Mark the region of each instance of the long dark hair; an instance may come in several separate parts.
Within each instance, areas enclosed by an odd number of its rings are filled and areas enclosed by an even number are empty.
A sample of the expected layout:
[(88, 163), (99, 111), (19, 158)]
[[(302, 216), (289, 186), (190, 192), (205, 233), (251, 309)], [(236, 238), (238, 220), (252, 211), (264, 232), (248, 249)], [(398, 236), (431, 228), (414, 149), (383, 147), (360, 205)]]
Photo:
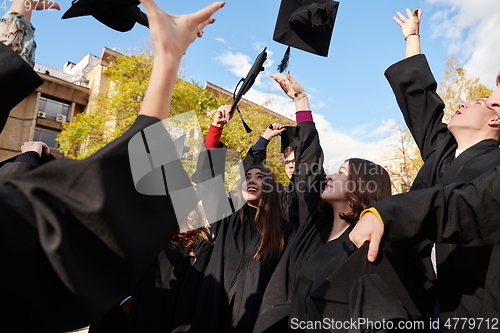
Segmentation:
[[(284, 216), (281, 204), (280, 193), (283, 189), (272, 171), (264, 167), (253, 167), (260, 169), (263, 176), (262, 191), (255, 218), (255, 224), (260, 236), (260, 244), (253, 258), (260, 261), (263, 266), (270, 265), (272, 259), (279, 257), (284, 249), (285, 241), (284, 231), (282, 227)], [(245, 206), (239, 210), (240, 221), (244, 223), (244, 217), (247, 203)]]
[(201, 228), (185, 232), (179, 232), (172, 237), (170, 244), (171, 248), (180, 252), (184, 252), (186, 256), (191, 257), (193, 263), (197, 260), (196, 247), (199, 238), (209, 245), (213, 244), (211, 232), (209, 227), (203, 227)]
[[(213, 245), (213, 240), (212, 233), (206, 217), (201, 200), (192, 211), (187, 216), (185, 220), (181, 225), (182, 232), (180, 229), (172, 238), (170, 242), (170, 248), (183, 253), (190, 258), (194, 264), (197, 258), (196, 249), (199, 238), (208, 245)], [(198, 226), (203, 225), (203, 228)]]
[(351, 213), (347, 214), (340, 214), (340, 217), (348, 223), (353, 223), (357, 222), (362, 211), (378, 201), (391, 195), (391, 181), (388, 172), (381, 166), (368, 160), (357, 158), (353, 158), (345, 160), (349, 163), (349, 174), (348, 178), (349, 184), (353, 184), (352, 189), (350, 187), (346, 193), (346, 197), (352, 209)]

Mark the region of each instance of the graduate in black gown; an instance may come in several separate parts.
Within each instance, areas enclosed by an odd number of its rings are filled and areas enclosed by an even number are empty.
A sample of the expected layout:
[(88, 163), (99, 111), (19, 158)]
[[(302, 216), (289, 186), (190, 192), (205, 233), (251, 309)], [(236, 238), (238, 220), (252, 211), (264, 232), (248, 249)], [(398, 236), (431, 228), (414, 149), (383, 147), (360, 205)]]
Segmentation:
[[(266, 160), (267, 156), (266, 152), (267, 146), (272, 139), (281, 135), (281, 144), (283, 156), (283, 163), (286, 175), (290, 180), (294, 174), (295, 162), (295, 155), (294, 148), (289, 145), (289, 134), (293, 136), (294, 127), (274, 123), (269, 126), (258, 140), (249, 150), (244, 161), (244, 165), (251, 165), (261, 163)], [(280, 85), (286, 95), (294, 101), (296, 122), (298, 124), (304, 121), (312, 122), (313, 118), (309, 103), (308, 97), (304, 89), (297, 80), (293, 78), (288, 71), (286, 75), (276, 74), (270, 76)], [(291, 183), (284, 186), (281, 197), (282, 204), (285, 215), (285, 219), (292, 222), (298, 226), (298, 204), (293, 194)]]
[[(361, 159), (353, 158), (347, 160), (339, 169), (336, 174), (329, 175), (323, 192), (321, 196), (323, 208), (323, 212), (317, 216), (319, 220), (313, 221), (314, 226), (310, 226), (305, 234), (299, 232), (296, 242), (301, 243), (304, 238), (314, 237), (314, 241), (308, 244), (310, 254), (296, 270), (291, 278), (295, 280), (291, 296), (289, 317), (290, 321), (290, 330), (297, 331), (293, 324), (302, 321), (322, 321), (327, 311), (325, 301), (319, 297), (325, 290), (318, 291), (329, 276), (344, 263), (349, 256), (358, 248), (350, 242), (348, 235), (359, 218), (361, 211), (377, 201), (391, 195), (391, 183), (390, 178), (386, 170), (375, 163)], [(318, 331), (316, 328), (308, 331)], [(388, 320), (392, 318), (384, 318)]]
[(265, 289), (271, 277), (289, 238), (294, 230), (293, 225), (283, 220), (283, 214), (280, 203), (280, 186), (274, 174), (268, 169), (261, 165), (255, 165), (246, 170), (241, 192), (246, 204), (231, 216), (220, 221), (215, 236), (215, 242), (208, 266), (205, 272), (205, 278), (195, 311), (196, 321), (192, 324), (190, 332), (252, 332)]
[[(348, 240), (348, 230), (357, 220), (362, 209), (383, 198), (390, 195), (391, 186), (389, 176), (383, 168), (371, 162), (360, 159), (349, 159), (341, 169), (342, 174), (329, 177), (330, 184), (325, 189), (324, 194), (330, 205), (322, 199), (323, 187), (327, 183), (323, 167), (323, 154), (314, 122), (305, 121), (298, 124), (291, 134), (290, 145), (294, 153), (295, 170), (292, 179), (290, 196), (296, 204), (299, 226), (296, 234), (286, 250), (266, 291), (254, 332), (273, 331), (283, 331), (300, 328), (291, 324), (301, 320), (322, 320), (322, 318), (336, 318), (340, 311), (341, 318), (350, 319), (349, 302), (343, 300), (342, 306), (332, 302), (329, 295), (336, 292), (336, 288), (350, 290), (357, 276), (369, 272), (373, 269), (367, 266), (343, 278), (344, 285), (331, 285), (329, 280), (342, 265), (355, 251), (357, 247)], [(392, 274), (392, 269), (388, 263), (384, 262), (385, 273)], [(340, 186), (344, 181), (351, 192), (347, 191)], [(400, 316), (401, 312), (392, 311), (394, 316)], [(358, 267), (359, 259), (351, 265)], [(403, 315), (406, 316), (406, 309), (402, 309)], [(382, 311), (375, 315), (382, 317)], [(367, 188), (368, 182), (373, 188)], [(349, 174), (349, 164), (352, 170)]]
[[(446, 186), (455, 182), (469, 182), (500, 164), (500, 118), (499, 87), (489, 98), (481, 98), (458, 105), (457, 110), (448, 124), (442, 123), (444, 104), (436, 93), (436, 84), (424, 55), (420, 54), (420, 44), (419, 29), (421, 10), (407, 11), (407, 17), (399, 13), (396, 22), (400, 25), (406, 41), (406, 58), (388, 68), (386, 75), (393, 89), (406, 122), (421, 152), (424, 164), (412, 186), (412, 190), (428, 188), (438, 184)], [(405, 260), (400, 262), (400, 275), (413, 299), (424, 317), (439, 317), (443, 325), (454, 318), (480, 318), (484, 295), (491, 263), (492, 245), (487, 245), (473, 248), (455, 244), (434, 244), (430, 240), (426, 240), (409, 249)], [(362, 244), (365, 235), (359, 232), (353, 236), (358, 246)], [(403, 215), (394, 215), (392, 218), (402, 221), (407, 217)], [(370, 243), (373, 252), (378, 247), (376, 239)], [(398, 247), (402, 250), (414, 243), (406, 242)], [(388, 205), (383, 215), (393, 214)], [(432, 313), (436, 306), (439, 313)], [(451, 327), (440, 326), (446, 330)]]
[(11, 179), (0, 188), (0, 235), (1, 259), (4, 270), (0, 280), (2, 300), (7, 304), (2, 313), (2, 324), (14, 331), (57, 332), (80, 328), (97, 319), (125, 297), (143, 270), (157, 255), (178, 228), (169, 196), (151, 196), (136, 192), (131, 172), (128, 150), (129, 139), (145, 128), (168, 116), (171, 97), (181, 57), (207, 24), (215, 22), (211, 15), (223, 6), (222, 2), (215, 3), (196, 13), (179, 16), (172, 16), (164, 12), (151, 0), (144, 0), (143, 3), (149, 15), (151, 34), (155, 55), (154, 68), (139, 117), (133, 126), (122, 137), (111, 143), (89, 158), (81, 161), (59, 160), (48, 163), (20, 177)]
[[(174, 235), (168, 247), (162, 250), (158, 258), (144, 273), (132, 292), (131, 301), (131, 310), (128, 331), (133, 332), (184, 332), (188, 331), (193, 320), (193, 312), (203, 281), (205, 270), (209, 261), (219, 223), (208, 224), (201, 200), (188, 217), (187, 225), (200, 225), (200, 220), (204, 220), (204, 227), (186, 231), (180, 231)], [(211, 154), (215, 153), (215, 148), (223, 148), (220, 138), (224, 126), (232, 117), (230, 111), (231, 105), (223, 105), (218, 108), (205, 140), (205, 146)], [(225, 176), (224, 163), (213, 163), (209, 166), (205, 164), (210, 159), (199, 158), (196, 172), (192, 178), (193, 181), (200, 182), (207, 180), (217, 175)], [(225, 156), (218, 151), (211, 157), (224, 160)]]
[(205, 227), (190, 231), (177, 233), (172, 239), (169, 246), (162, 251), (152, 266), (145, 271), (140, 280), (134, 288), (131, 295), (131, 310), (129, 324), (129, 332), (186, 332), (189, 328), (192, 321), (193, 310), (204, 278), (204, 272), (209, 261), (213, 243), (213, 228)]
[[(456, 182), (445, 186), (438, 184), (430, 188), (412, 191), (394, 196), (383, 200), (373, 205), (380, 217), (367, 213), (361, 218), (351, 236), (356, 243), (360, 244), (366, 240), (376, 243), (381, 242), (382, 236), (395, 244), (400, 243), (417, 242), (427, 238), (437, 243), (445, 243), (458, 244), (471, 248), (488, 246), (493, 248), (484, 287), (484, 295), (479, 318), (470, 317), (470, 326), (464, 327), (483, 332), (489, 331), (497, 327), (500, 321), (500, 288), (498, 281), (500, 274), (500, 219), (497, 208), (500, 203), (500, 167), (496, 167), (469, 183)], [(450, 329), (454, 327), (461, 328), (462, 324), (458, 325), (453, 319), (443, 327)], [(374, 259), (379, 253), (375, 247), (370, 254)]]

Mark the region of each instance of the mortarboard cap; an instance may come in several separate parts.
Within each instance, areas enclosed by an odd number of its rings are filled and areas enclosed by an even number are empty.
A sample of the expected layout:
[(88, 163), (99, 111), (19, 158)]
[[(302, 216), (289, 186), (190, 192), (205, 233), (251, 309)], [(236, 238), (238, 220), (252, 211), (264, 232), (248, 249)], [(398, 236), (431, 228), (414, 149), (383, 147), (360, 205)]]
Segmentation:
[(338, 8), (339, 2), (330, 0), (282, 0), (280, 7), (273, 37), (273, 40), (283, 44), (322, 56), (328, 56), (329, 47)]
[(125, 32), (131, 30), (134, 26), (136, 22), (144, 26), (148, 26), (148, 22), (146, 14), (139, 9), (140, 0), (73, 0), (70, 8), (63, 14), (62, 19), (90, 15), (102, 23), (111, 28), (118, 31)]
[[(231, 108), (231, 112), (233, 112), (237, 109), (240, 114), (241, 118), (241, 113), (238, 108), (238, 104), (244, 94), (251, 88), (260, 72), (264, 70), (263, 64), (267, 58), (267, 48), (264, 48), (262, 52), (258, 55), (254, 63), (245, 78), (241, 79), (236, 87), (235, 92), (233, 98), (233, 103)], [(248, 134), (251, 130), (242, 118), (243, 124)]]
[(291, 143), (291, 139), (294, 137), (294, 133), (296, 128), (295, 126), (285, 126), (286, 130), (284, 131), (280, 134), (281, 138), (281, 153), (284, 153), (287, 147), (289, 147)]

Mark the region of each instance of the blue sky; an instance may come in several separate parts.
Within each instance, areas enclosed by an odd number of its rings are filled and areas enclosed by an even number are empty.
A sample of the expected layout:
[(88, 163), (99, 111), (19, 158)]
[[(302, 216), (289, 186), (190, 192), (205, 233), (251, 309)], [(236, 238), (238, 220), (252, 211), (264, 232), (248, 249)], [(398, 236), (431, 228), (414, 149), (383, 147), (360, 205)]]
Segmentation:
[[(403, 12), (406, 7), (423, 9), (421, 31), (423, 51), (427, 56), (437, 81), (442, 79), (444, 67), (443, 60), (449, 53), (458, 56), (471, 74), (481, 78), (483, 84), (493, 88), (495, 75), (500, 68), (500, 7), (497, 0), (377, 0), (343, 0), (340, 4), (328, 57), (318, 56), (293, 48), (289, 70), (307, 90), (320, 134), (328, 168), (333, 168), (346, 158), (353, 157), (373, 158), (382, 151), (395, 149), (391, 135), (395, 125), (403, 121), (391, 90), (383, 74), (386, 68), (403, 58), (405, 45), (400, 29), (392, 19), (397, 10)], [(266, 69), (245, 97), (257, 103), (272, 102), (266, 107), (284, 114), (291, 114), (295, 107), (268, 75), (277, 72), (276, 67), (287, 46), (272, 41), (280, 0), (228, 0), (225, 7), (215, 14), (217, 21), (206, 29), (204, 36), (191, 45), (184, 58), (182, 71), (186, 78), (201, 84), (207, 81), (232, 91), (239, 79), (245, 76), (253, 61), (264, 47), (268, 47), (268, 61), (263, 65)], [(62, 12), (36, 12), (33, 16), (38, 46), (36, 62), (58, 69), (67, 61), (78, 62), (87, 52), (100, 56), (103, 46), (121, 51), (148, 47), (149, 30), (137, 24), (131, 32), (122, 33), (111, 30), (90, 17), (61, 20), (62, 13), (70, 6), (70, 0), (60, 0)], [(182, 14), (192, 12), (210, 3), (204, 0), (176, 1), (156, 0), (163, 9), (172, 14)]]

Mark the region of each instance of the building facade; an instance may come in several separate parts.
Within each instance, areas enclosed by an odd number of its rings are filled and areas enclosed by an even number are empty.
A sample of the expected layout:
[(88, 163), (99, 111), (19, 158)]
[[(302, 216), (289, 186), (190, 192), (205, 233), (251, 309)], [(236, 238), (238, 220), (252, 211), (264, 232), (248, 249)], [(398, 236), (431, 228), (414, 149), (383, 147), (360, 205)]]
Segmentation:
[(44, 82), (37, 90), (33, 92), (10, 112), (6, 125), (0, 136), (0, 161), (21, 153), (20, 147), (27, 141), (43, 141), (50, 147), (53, 154), (57, 157), (62, 157), (58, 150), (58, 145), (55, 139), (62, 130), (62, 123), (71, 121), (76, 114), (89, 111), (90, 103), (93, 95), (97, 95), (103, 87), (107, 85), (106, 77), (103, 72), (113, 58), (120, 55), (117, 52), (104, 48), (101, 57), (88, 54), (76, 64), (67, 62), (60, 71), (37, 63), (34, 68), (39, 74)]

